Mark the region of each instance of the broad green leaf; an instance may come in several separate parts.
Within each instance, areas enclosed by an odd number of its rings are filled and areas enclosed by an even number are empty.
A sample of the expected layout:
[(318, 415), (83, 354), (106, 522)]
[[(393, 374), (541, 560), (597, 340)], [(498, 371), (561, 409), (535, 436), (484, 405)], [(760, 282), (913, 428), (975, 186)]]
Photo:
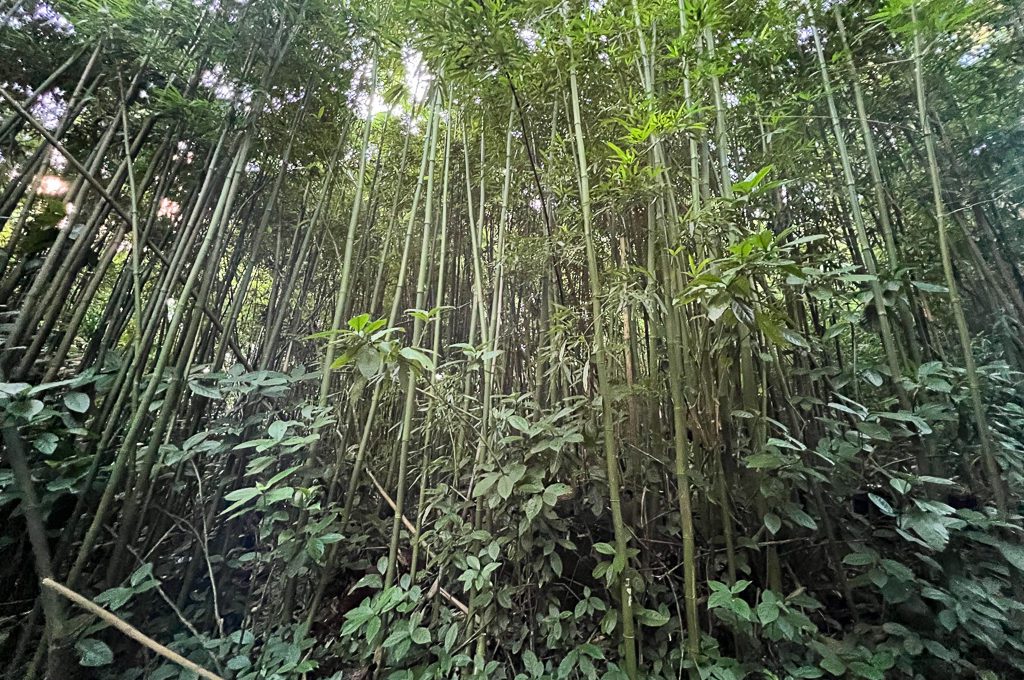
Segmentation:
[(892, 436), (888, 429), (877, 423), (868, 421), (862, 421), (855, 424), (857, 430), (873, 439), (887, 442), (892, 441)]
[(31, 388), (31, 385), (27, 383), (10, 383), (0, 382), (0, 395), (7, 396), (16, 396)]
[(764, 601), (757, 605), (757, 617), (762, 626), (772, 623), (778, 619), (780, 611), (778, 605), (772, 602), (764, 602)]
[(431, 371), (434, 369), (434, 365), (430, 358), (422, 352), (417, 349), (410, 347), (404, 347), (398, 352), (402, 357), (408, 361), (416, 365), (423, 370)]
[(366, 344), (356, 355), (355, 360), (357, 368), (364, 377), (369, 380), (376, 376), (381, 370), (383, 366), (383, 361), (380, 353), (376, 348)]
[(370, 314), (365, 313), (349, 318), (348, 325), (351, 330), (358, 332), (362, 330), (370, 320)]
[(87, 411), (90, 405), (90, 399), (87, 394), (80, 392), (69, 392), (63, 396), (63, 402), (69, 410), (79, 413), (83, 413)]
[(561, 483), (555, 483), (546, 487), (544, 491), (543, 497), (545, 505), (555, 506), (559, 499), (572, 491), (572, 488), (565, 484)]
[(500, 477), (498, 484), (498, 492), (502, 499), (507, 499), (511, 496), (514, 486), (513, 480), (507, 474)]
[(206, 398), (218, 400), (223, 399), (223, 396), (220, 390), (216, 388), (206, 386), (196, 380), (190, 380), (188, 383), (189, 388), (193, 393)]
[(523, 651), (521, 656), (525, 669), (531, 678), (538, 678), (543, 674), (544, 670), (543, 665), (533, 651), (529, 649)]
[(510, 425), (521, 432), (525, 433), (529, 433), (530, 425), (526, 419), (518, 415), (512, 415), (507, 419)]
[(130, 588), (120, 587), (116, 587), (106, 590), (98, 595), (93, 599), (100, 604), (105, 605), (112, 610), (117, 610), (127, 602), (135, 592)]
[(485, 495), (492, 488), (500, 476), (496, 473), (489, 473), (481, 476), (474, 489), (473, 494), (474, 497), (479, 497)]
[(814, 519), (801, 509), (793, 505), (786, 507), (786, 513), (795, 523), (812, 530), (817, 530), (817, 525)]
[[(459, 628), (456, 622), (452, 622), (449, 626), (444, 639), (444, 647), (445, 651), (451, 653), (458, 639)], [(524, 662), (526, 654), (533, 654), (528, 649), (524, 654)]]
[(1006, 560), (1020, 571), (1024, 572), (1024, 547), (1019, 544), (1015, 544), (1006, 542), (998, 542), (998, 549)]
[(670, 616), (666, 613), (650, 609), (643, 608), (639, 613), (638, 618), (639, 622), (643, 625), (651, 627), (659, 627), (664, 625), (670, 620)]
[(224, 496), (224, 499), (232, 503), (220, 513), (222, 515), (230, 513), (260, 495), (259, 489), (251, 487), (236, 490)]
[(836, 676), (841, 676), (845, 673), (847, 668), (846, 666), (839, 657), (833, 654), (828, 654), (822, 658), (819, 664), (824, 670)]
[(33, 440), (33, 446), (38, 450), (45, 455), (50, 455), (54, 453), (59, 443), (57, 435), (51, 432), (43, 432)]
[(26, 420), (31, 420), (43, 410), (44, 406), (43, 402), (35, 399), (25, 399), (11, 402), (7, 407), (7, 411), (12, 415), (22, 418)]
[(845, 555), (842, 563), (853, 566), (866, 566), (874, 563), (876, 558), (870, 554), (862, 552), (856, 552)]
[(114, 661), (113, 653), (106, 643), (92, 638), (86, 638), (78, 641), (75, 646), (79, 656), (79, 665), (86, 667), (100, 667), (108, 665)]

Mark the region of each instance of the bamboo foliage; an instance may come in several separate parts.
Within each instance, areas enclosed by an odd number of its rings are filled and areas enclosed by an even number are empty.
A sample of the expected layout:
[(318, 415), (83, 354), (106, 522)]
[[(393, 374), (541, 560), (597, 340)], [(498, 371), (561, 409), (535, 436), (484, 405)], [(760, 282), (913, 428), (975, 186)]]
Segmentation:
[[(695, 1), (323, 3), (319, 0), (207, 3), (0, 2), (0, 431), (0, 653), (7, 678), (179, 677), (171, 657), (223, 678), (300, 677), (474, 678), (1015, 677), (1023, 668), (1018, 507), (1024, 475), (1022, 214), (1020, 18), (1013, 3), (889, 0), (853, 4)], [(68, 609), (41, 580), (65, 586), (172, 656), (152, 657)]]

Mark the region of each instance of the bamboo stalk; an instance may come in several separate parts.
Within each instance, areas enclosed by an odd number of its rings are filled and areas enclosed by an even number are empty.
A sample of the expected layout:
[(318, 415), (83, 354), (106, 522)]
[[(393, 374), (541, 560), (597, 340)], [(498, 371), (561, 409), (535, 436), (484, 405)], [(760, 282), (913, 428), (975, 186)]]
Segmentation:
[(209, 671), (154, 640), (115, 615), (99, 606), (67, 587), (49, 578), (44, 578), (40, 581), (42, 586), (64, 597), (109, 624), (117, 630), (155, 653), (192, 672), (208, 680), (224, 680), (223, 678)]

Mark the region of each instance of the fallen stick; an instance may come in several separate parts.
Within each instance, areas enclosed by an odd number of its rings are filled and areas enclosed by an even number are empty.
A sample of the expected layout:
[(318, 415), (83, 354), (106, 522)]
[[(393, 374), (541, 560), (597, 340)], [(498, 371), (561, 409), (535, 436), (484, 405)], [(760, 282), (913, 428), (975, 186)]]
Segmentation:
[[(445, 589), (439, 586), (439, 578), (435, 583), (438, 587), (438, 592), (448, 601), (463, 613), (468, 615), (469, 611), (467, 606)], [(397, 510), (396, 504), (393, 500), (370, 471), (366, 470), (367, 474), (378, 491), (385, 501), (393, 510)], [(400, 516), (403, 524), (413, 537), (419, 537), (415, 527), (404, 514)]]
[(109, 624), (128, 637), (138, 642), (152, 651), (208, 680), (224, 680), (223, 678), (209, 671), (153, 640), (126, 622), (79, 594), (49, 578), (45, 578), (41, 580), (42, 585), (56, 592)]

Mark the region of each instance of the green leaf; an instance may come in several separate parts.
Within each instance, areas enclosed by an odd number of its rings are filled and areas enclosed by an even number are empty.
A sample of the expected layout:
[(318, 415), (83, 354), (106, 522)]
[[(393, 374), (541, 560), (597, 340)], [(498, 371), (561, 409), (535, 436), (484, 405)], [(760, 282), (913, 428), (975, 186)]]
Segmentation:
[(903, 479), (897, 478), (890, 478), (889, 483), (899, 494), (907, 494), (912, 488), (910, 483)]
[(560, 555), (556, 552), (552, 552), (549, 558), (550, 564), (553, 572), (558, 576), (562, 575), (563, 566), (562, 561)]
[(86, 667), (99, 667), (107, 665), (113, 662), (113, 654), (109, 647), (102, 641), (90, 638), (78, 640), (75, 646), (79, 656), (79, 665)]
[(404, 640), (408, 639), (408, 634), (404, 629), (400, 629), (393, 632), (384, 642), (382, 646), (386, 649), (393, 647)]
[(998, 545), (998, 549), (1006, 560), (1020, 571), (1024, 572), (1024, 546), (1017, 544), (1013, 544), (1001, 541)]
[(276, 484), (292, 474), (302, 466), (293, 466), (291, 467), (279, 472), (266, 482), (264, 488), (268, 488), (272, 487)]
[(816, 531), (817, 527), (815, 520), (809, 515), (798, 507), (792, 506), (786, 509), (787, 515), (796, 523), (804, 527)]
[(764, 601), (757, 605), (757, 616), (762, 626), (767, 625), (775, 621), (779, 618), (779, 608), (777, 603)]
[(195, 380), (190, 380), (188, 383), (189, 388), (193, 393), (206, 398), (218, 400), (223, 399), (223, 396), (219, 389), (208, 387)]
[(951, 651), (937, 641), (929, 639), (924, 639), (922, 641), (925, 648), (933, 655), (940, 659), (947, 661), (954, 661), (957, 657), (956, 653)]
[(881, 559), (881, 565), (887, 573), (897, 578), (902, 581), (912, 581), (914, 577), (913, 571), (901, 563), (890, 559)]
[(379, 351), (374, 347), (366, 344), (356, 355), (355, 360), (357, 368), (364, 377), (369, 380), (376, 376), (381, 370), (383, 366), (383, 360)]
[(730, 608), (733, 597), (731, 593), (727, 590), (714, 592), (709, 596), (708, 603), (708, 609), (721, 608)]
[[(446, 652), (451, 653), (457, 641), (459, 629), (457, 623), (453, 622), (449, 626), (444, 638), (444, 648)], [(524, 654), (524, 661), (526, 652), (527, 653), (533, 654), (527, 650)]]
[(430, 358), (422, 352), (417, 349), (410, 347), (404, 347), (398, 352), (402, 357), (411, 363), (416, 364), (420, 369), (431, 371), (434, 369), (434, 365)]
[(250, 487), (236, 490), (228, 494), (223, 498), (228, 501), (233, 503), (220, 513), (221, 515), (230, 513), (261, 494), (258, 488)]
[(517, 415), (512, 415), (507, 419), (510, 425), (521, 432), (528, 433), (530, 429), (529, 422), (521, 416)]
[(543, 508), (543, 500), (540, 495), (536, 495), (527, 500), (524, 506), (524, 510), (528, 521), (534, 520)]
[(147, 563), (135, 570), (131, 575), (129, 580), (132, 587), (136, 586), (143, 581), (153, 577), (153, 563)]
[(782, 522), (778, 515), (773, 512), (767, 512), (764, 517), (764, 525), (773, 536), (776, 535), (780, 528), (781, 528)]
[(772, 164), (762, 168), (755, 173), (751, 173), (743, 180), (734, 184), (732, 189), (737, 193), (747, 193), (753, 191), (764, 179), (773, 168)]
[(11, 403), (6, 407), (10, 414), (27, 420), (31, 420), (43, 410), (44, 406), (43, 402), (35, 399), (28, 399), (24, 400), (18, 400)]
[(771, 453), (761, 453), (746, 457), (744, 461), (747, 467), (753, 469), (776, 469), (786, 466), (790, 461), (785, 457), (779, 454)]
[(839, 657), (834, 654), (828, 654), (824, 656), (819, 664), (824, 670), (836, 676), (842, 676), (846, 671), (846, 666)]
[(804, 349), (809, 349), (810, 345), (802, 335), (793, 330), (786, 327), (781, 328), (782, 336), (791, 344)]
[(733, 598), (728, 607), (739, 617), (744, 620), (751, 621), (753, 620), (753, 613), (748, 603), (744, 600), (740, 598)]
[(95, 602), (105, 605), (112, 610), (117, 610), (127, 602), (135, 592), (130, 588), (116, 587), (107, 590), (101, 593), (94, 598)]
[(474, 497), (479, 497), (485, 495), (493, 487), (499, 476), (497, 473), (488, 473), (481, 476), (474, 489), (473, 494)]
[(267, 504), (270, 505), (291, 499), (294, 495), (295, 491), (293, 487), (287, 486), (276, 488), (270, 491), (265, 495), (264, 499)]
[(862, 662), (852, 662), (849, 667), (850, 670), (856, 674), (858, 678), (863, 678), (867, 680), (885, 680), (885, 676), (880, 670), (869, 664)]
[(57, 435), (51, 432), (43, 432), (33, 440), (33, 446), (38, 450), (45, 455), (49, 455), (53, 454), (57, 447), (59, 442)]
[(569, 677), (577, 662), (578, 656), (577, 652), (574, 650), (567, 654), (559, 664), (556, 673), (559, 680)]
[(920, 434), (925, 435), (932, 433), (932, 429), (928, 423), (922, 418), (914, 414), (903, 411), (897, 412), (888, 412), (878, 414), (883, 417), (901, 422), (905, 422), (913, 424)]
[(572, 489), (568, 485), (561, 483), (554, 483), (545, 488), (543, 495), (544, 504), (551, 506), (556, 505), (559, 499), (569, 493)]
[(845, 555), (843, 559), (843, 563), (852, 566), (866, 566), (875, 563), (875, 557), (870, 554), (862, 552), (856, 552)]
[(63, 400), (66, 407), (70, 410), (79, 413), (83, 413), (87, 411), (90, 405), (90, 399), (87, 394), (80, 392), (70, 392), (64, 395)]
[(358, 332), (362, 330), (370, 320), (370, 314), (365, 313), (349, 318), (348, 325), (351, 330)]
[(882, 513), (888, 516), (895, 516), (895, 512), (891, 505), (883, 498), (873, 493), (869, 493), (868, 496), (871, 501), (877, 506)]
[(901, 517), (901, 527), (912, 531), (916, 534), (931, 548), (938, 551), (943, 550), (948, 542), (949, 538), (948, 530), (940, 516), (932, 513), (918, 511), (907, 514)]
[(650, 609), (643, 608), (639, 613), (638, 618), (639, 622), (643, 625), (651, 627), (659, 627), (664, 625), (670, 620), (670, 616), (666, 613)]
[(856, 429), (872, 439), (889, 442), (892, 441), (892, 436), (888, 429), (875, 422), (865, 421), (856, 423)]
[(597, 552), (601, 554), (610, 556), (615, 554), (616, 552), (615, 548), (609, 544), (605, 542), (594, 543), (594, 548)]
[(544, 667), (536, 655), (532, 650), (527, 649), (523, 651), (521, 656), (525, 669), (531, 678), (538, 678), (544, 673)]
[(422, 645), (428, 645), (431, 641), (431, 635), (429, 630), (425, 627), (417, 627), (412, 633), (410, 637), (415, 644)]
[(498, 482), (498, 492), (502, 499), (507, 499), (511, 496), (514, 486), (513, 480), (508, 475), (502, 475)]
[(9, 396), (15, 396), (29, 389), (31, 385), (27, 383), (10, 383), (0, 382), (0, 395)]

